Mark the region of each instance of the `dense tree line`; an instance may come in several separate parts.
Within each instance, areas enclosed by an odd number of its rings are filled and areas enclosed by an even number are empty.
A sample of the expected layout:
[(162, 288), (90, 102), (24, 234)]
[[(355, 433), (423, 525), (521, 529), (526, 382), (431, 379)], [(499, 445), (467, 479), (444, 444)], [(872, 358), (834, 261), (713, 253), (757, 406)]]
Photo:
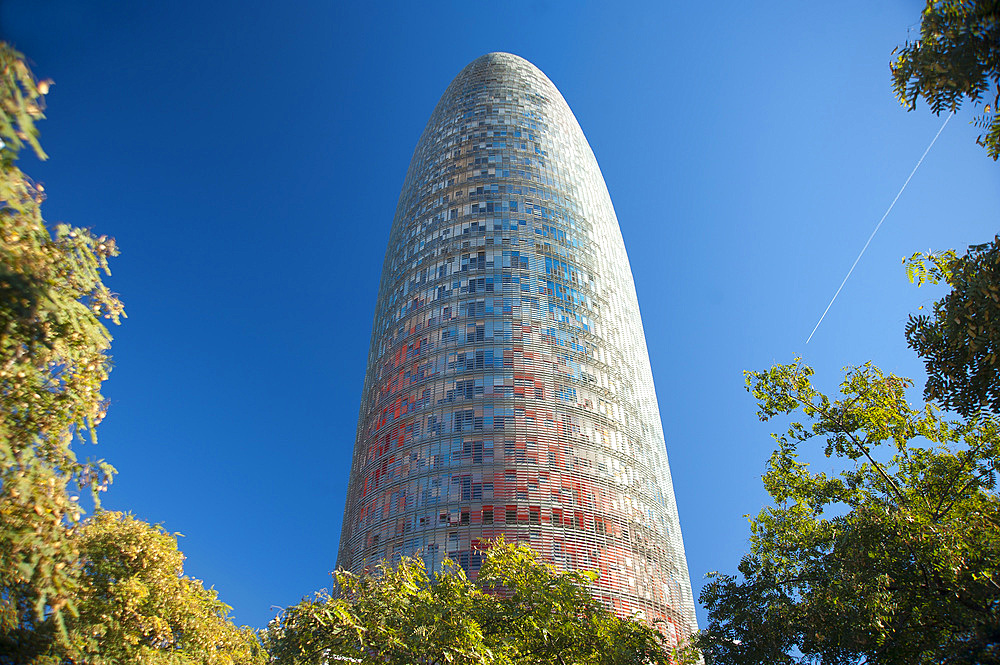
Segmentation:
[(404, 558), (395, 565), (382, 565), (372, 574), (359, 576), (339, 570), (336, 574), (336, 595), (321, 594), (285, 611), (266, 634), (265, 640), (274, 661), (283, 665), (304, 665), (326, 661), (355, 659), (370, 665), (453, 664), (476, 665), (634, 665), (669, 665), (677, 655), (658, 629), (638, 620), (618, 617), (589, 593), (594, 573), (557, 571), (540, 561), (532, 549), (502, 542), (491, 544), (475, 582), (468, 579), (458, 564), (447, 562), (442, 573), (427, 573), (420, 559)]

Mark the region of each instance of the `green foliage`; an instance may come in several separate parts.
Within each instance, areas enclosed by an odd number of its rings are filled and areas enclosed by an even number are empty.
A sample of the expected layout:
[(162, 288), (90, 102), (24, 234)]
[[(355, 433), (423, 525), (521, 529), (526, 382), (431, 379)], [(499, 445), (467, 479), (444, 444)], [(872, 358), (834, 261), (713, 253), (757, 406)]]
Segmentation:
[[(698, 640), (709, 662), (778, 664), (802, 662), (895, 664), (1000, 663), (1000, 504), (995, 487), (1000, 464), (1000, 423), (990, 415), (964, 420), (944, 420), (932, 404), (915, 410), (905, 400), (909, 380), (884, 374), (871, 364), (848, 370), (836, 400), (813, 387), (811, 369), (798, 362), (747, 374), (747, 387), (757, 401), (761, 420), (800, 414), (806, 422), (792, 422), (785, 433), (774, 437), (778, 445), (769, 462), (763, 482), (775, 503), (751, 521), (751, 548), (738, 567), (743, 579), (716, 574), (700, 596), (711, 621)], [(813, 472), (799, 458), (800, 447), (818, 445), (840, 467), (832, 474)]]
[(928, 376), (924, 393), (926, 399), (935, 401), (968, 417), (984, 408), (1000, 414), (1000, 235), (990, 243), (972, 246), (964, 256), (959, 257), (952, 251), (935, 254), (915, 254), (909, 261), (907, 273), (918, 284), (943, 280), (951, 286), (951, 291), (942, 299), (934, 303), (931, 315), (910, 316), (905, 331), (907, 342), (924, 361)]
[(973, 123), (983, 131), (977, 140), (995, 161), (1000, 157), (1000, 116), (997, 108), (1000, 103), (1000, 0), (928, 0), (922, 15), (920, 38), (895, 51), (896, 58), (891, 65), (894, 89), (899, 102), (911, 110), (915, 108), (918, 98), (922, 97), (936, 115), (946, 111), (957, 111), (966, 99), (978, 106), (985, 100), (983, 112)]
[(343, 571), (335, 573), (339, 594), (336, 598), (321, 594), (284, 611), (280, 625), (272, 630), (269, 639), (269, 650), (279, 663), (318, 663), (329, 657), (358, 658), (367, 653), (379, 654), (369, 662), (404, 664), (420, 662), (488, 663), (492, 654), (485, 645), (482, 632), (473, 618), (472, 606), (476, 601), (474, 588), (460, 570), (429, 577), (419, 560), (404, 559), (397, 568), (381, 565), (377, 576), (356, 576)]
[(501, 655), (497, 662), (525, 663), (602, 664), (668, 663), (670, 650), (661, 633), (641, 620), (619, 618), (591, 596), (590, 587), (597, 577), (596, 573), (575, 571), (560, 572), (539, 560), (537, 553), (526, 546), (515, 546), (499, 541), (492, 546), (476, 580), (477, 586), (484, 591), (485, 610), (479, 619), (491, 641), (494, 651)]
[(943, 280), (948, 282), (952, 273), (951, 266), (958, 256), (954, 250), (949, 249), (942, 251), (916, 252), (911, 257), (902, 259), (906, 272), (907, 278), (919, 287), (925, 284), (938, 284)]
[(459, 566), (447, 561), (442, 572), (429, 575), (420, 559), (403, 558), (395, 568), (381, 563), (373, 575), (356, 575), (341, 570), (334, 573), (338, 592), (333, 596), (322, 593), (285, 610), (270, 627), (265, 640), (274, 662), (280, 665), (305, 665), (351, 659), (361, 663), (401, 665), (453, 663), (457, 665), (514, 664), (666, 664), (671, 662), (664, 638), (658, 631), (638, 620), (619, 618), (593, 599), (588, 589), (593, 575), (576, 572), (560, 573), (540, 561), (529, 547), (506, 544), (502, 540), (492, 545), (476, 580), (470, 581)]
[(82, 574), (76, 602), (77, 615), (66, 619), (69, 646), (50, 642), (50, 651), (41, 661), (48, 657), (54, 663), (70, 660), (95, 665), (111, 665), (121, 663), (222, 665), (264, 663), (265, 657), (254, 633), (246, 628), (237, 628), (228, 617), (229, 607), (218, 600), (214, 590), (206, 590), (200, 582), (183, 574), (183, 555), (178, 550), (175, 536), (127, 515), (111, 512), (99, 512), (74, 530), (71, 538), (81, 554)]
[(53, 632), (66, 636), (62, 624), (67, 613), (74, 613), (76, 551), (66, 536), (66, 527), (77, 522), (81, 514), (74, 492), (89, 490), (95, 496), (108, 485), (113, 469), (100, 461), (80, 462), (70, 446), (74, 439), (94, 441), (94, 429), (107, 410), (99, 390), (111, 367), (107, 355), (111, 337), (101, 320), (117, 322), (124, 312), (120, 301), (102, 284), (100, 272), (108, 272), (107, 260), (118, 253), (113, 240), (60, 224), (52, 235), (40, 215), (44, 192), (14, 165), (21, 149), (27, 146), (43, 159), (34, 122), (41, 119), (48, 82), (37, 82), (19, 53), (0, 42), (0, 318), (0, 653), (17, 653), (22, 661), (40, 644), (39, 639)]
[[(38, 133), (35, 127), (35, 121), (43, 118), (44, 96), (53, 82), (49, 80), (38, 82), (26, 64), (23, 55), (13, 49), (4, 42), (0, 42), (0, 66), (2, 73), (0, 80), (0, 139), (3, 143), (3, 152), (0, 152), (0, 168), (7, 168), (15, 162), (19, 153), (26, 145), (31, 147), (40, 159), (46, 158), (38, 141)], [(4, 195), (0, 200), (7, 200)]]

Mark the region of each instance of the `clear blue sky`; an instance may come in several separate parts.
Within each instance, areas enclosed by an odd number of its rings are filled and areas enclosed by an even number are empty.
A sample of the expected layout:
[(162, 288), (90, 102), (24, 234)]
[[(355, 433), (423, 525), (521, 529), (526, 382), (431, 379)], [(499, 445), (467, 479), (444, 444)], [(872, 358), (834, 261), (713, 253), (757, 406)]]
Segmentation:
[(805, 356), (826, 386), (835, 386), (841, 366), (871, 361), (922, 381), (921, 368), (902, 338), (906, 316), (941, 293), (909, 286), (899, 263), (903, 254), (988, 241), (998, 229), (1000, 169), (976, 144), (968, 112), (953, 118), (896, 206), (809, 346), (804, 341), (873, 228), (943, 121), (923, 109), (907, 114), (892, 97), (888, 65), (893, 47), (916, 34), (922, 1), (662, 3), (532, 2), (491, 3), (173, 2), (6, 0), (0, 7), (1, 35), (29, 56), (39, 77), (55, 79), (41, 133), (51, 161), (22, 167), (47, 187), (46, 217), (116, 236), (122, 249), (110, 282), (126, 302), (129, 319), (114, 334), (115, 369), (105, 391), (113, 403), (96, 451), (121, 471), (104, 503), (181, 533), (189, 573), (215, 586), (241, 622), (262, 627), (279, 607), (327, 584), (335, 558), (379, 273), (397, 197), (415, 143), (441, 92), (465, 64), (487, 51), (510, 51), (531, 60), (553, 80), (575, 112), (601, 164), (620, 220), (639, 294), (695, 594), (708, 570), (733, 571), (747, 544), (746, 513), (756, 514), (766, 499), (759, 479), (772, 444), (742, 384), (742, 371)]

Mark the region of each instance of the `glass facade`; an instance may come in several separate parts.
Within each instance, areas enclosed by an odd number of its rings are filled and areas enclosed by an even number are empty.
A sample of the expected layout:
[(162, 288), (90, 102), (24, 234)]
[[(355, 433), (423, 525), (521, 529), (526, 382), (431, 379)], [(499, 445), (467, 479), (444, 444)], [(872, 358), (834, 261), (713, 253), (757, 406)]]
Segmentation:
[(542, 72), (521, 57), (495, 52), (473, 61), (450, 84), (434, 111), (416, 147), (397, 206), (381, 277), (337, 566), (359, 571), (381, 560), (416, 554), (432, 569), (449, 556), (475, 577), (488, 542), (502, 535), (509, 541), (528, 543), (558, 568), (598, 570), (594, 593), (617, 612), (664, 620), (676, 639), (696, 630), (692, 597), (663, 436), (633, 280), (621, 233), (603, 177), (582, 131), (561, 94)]

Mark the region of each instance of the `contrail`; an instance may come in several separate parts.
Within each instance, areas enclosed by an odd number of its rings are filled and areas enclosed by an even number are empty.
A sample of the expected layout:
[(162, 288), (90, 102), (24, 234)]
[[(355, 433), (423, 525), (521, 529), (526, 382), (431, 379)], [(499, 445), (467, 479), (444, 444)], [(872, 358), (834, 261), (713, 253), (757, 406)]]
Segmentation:
[(896, 203), (926, 156), (954, 114), (952, 111), (946, 118), (943, 124), (922, 155), (873, 231), (842, 282), (805, 342), (808, 344), (835, 301), (884, 221)]

